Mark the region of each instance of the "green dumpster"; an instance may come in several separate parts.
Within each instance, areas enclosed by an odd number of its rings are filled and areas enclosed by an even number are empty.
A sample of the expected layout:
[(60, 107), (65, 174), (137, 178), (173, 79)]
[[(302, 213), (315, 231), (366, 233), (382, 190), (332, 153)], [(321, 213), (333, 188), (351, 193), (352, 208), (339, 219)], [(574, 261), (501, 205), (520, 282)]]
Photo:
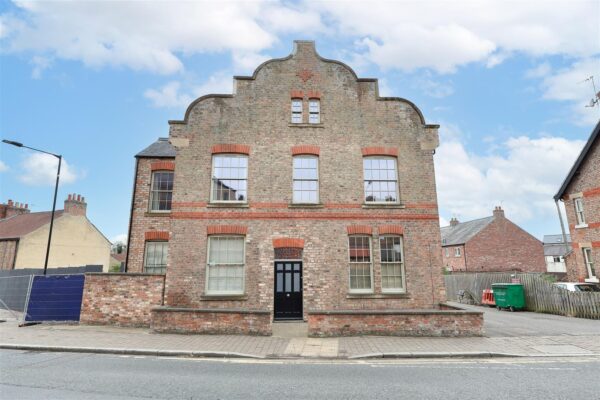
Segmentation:
[(498, 309), (506, 308), (512, 311), (517, 310), (521, 310), (525, 308), (525, 298), (523, 285), (518, 283), (496, 283), (492, 285), (493, 293), (496, 305)]

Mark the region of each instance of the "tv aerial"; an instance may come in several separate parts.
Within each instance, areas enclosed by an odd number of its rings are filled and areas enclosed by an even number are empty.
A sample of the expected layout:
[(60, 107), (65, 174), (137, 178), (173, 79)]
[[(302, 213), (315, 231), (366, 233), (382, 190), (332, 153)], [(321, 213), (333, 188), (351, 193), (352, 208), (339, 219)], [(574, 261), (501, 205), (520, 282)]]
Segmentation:
[(593, 96), (590, 100), (590, 101), (585, 107), (591, 108), (596, 107), (598, 106), (600, 109), (600, 91), (597, 91), (595, 85), (594, 78), (595, 77), (591, 76), (586, 79), (580, 82), (581, 83), (590, 81), (592, 85), (593, 91)]

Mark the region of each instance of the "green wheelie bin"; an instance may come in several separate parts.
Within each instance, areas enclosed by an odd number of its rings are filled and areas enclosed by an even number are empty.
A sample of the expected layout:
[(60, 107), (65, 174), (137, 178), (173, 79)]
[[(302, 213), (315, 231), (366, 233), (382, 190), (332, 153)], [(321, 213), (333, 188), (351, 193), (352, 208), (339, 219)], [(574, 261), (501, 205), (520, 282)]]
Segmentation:
[(525, 298), (523, 285), (519, 283), (496, 283), (492, 285), (493, 293), (497, 309), (508, 309), (511, 311), (525, 309)]

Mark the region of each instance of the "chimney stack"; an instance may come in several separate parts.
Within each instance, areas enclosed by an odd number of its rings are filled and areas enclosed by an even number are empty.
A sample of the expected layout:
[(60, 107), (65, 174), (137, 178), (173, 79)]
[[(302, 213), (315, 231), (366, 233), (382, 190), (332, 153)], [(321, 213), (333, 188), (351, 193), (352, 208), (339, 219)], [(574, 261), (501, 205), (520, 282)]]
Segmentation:
[(459, 222), (457, 218), (453, 217), (452, 217), (450, 221), (450, 226), (454, 227), (455, 226), (459, 224)]
[(12, 199), (10, 199), (4, 204), (0, 204), (0, 219), (3, 219), (18, 215), (29, 213), (28, 204), (24, 204), (19, 202), (14, 203)]
[(496, 218), (505, 218), (504, 211), (501, 207), (502, 206), (497, 206), (494, 208), (493, 215)]
[(76, 194), (69, 194), (67, 198), (64, 203), (64, 212), (71, 215), (80, 216), (85, 216), (86, 214), (87, 205), (85, 202), (85, 198), (80, 195)]

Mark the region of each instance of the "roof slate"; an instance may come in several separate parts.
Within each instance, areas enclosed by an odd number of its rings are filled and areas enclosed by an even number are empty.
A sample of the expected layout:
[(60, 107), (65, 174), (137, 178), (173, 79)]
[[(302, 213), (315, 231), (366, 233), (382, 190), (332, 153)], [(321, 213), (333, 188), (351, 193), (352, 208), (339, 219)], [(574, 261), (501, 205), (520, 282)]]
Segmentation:
[(572, 250), (571, 244), (570, 246), (569, 244), (567, 249), (564, 244), (544, 244), (544, 256), (563, 256), (565, 255)]
[(170, 144), (167, 138), (162, 138), (162, 137), (140, 152), (136, 154), (136, 157), (153, 158), (173, 158), (176, 156), (176, 152), (175, 147)]
[[(20, 238), (28, 234), (49, 223), (51, 218), (51, 211), (40, 212), (17, 215), (4, 219), (0, 220), (0, 239), (5, 239)], [(55, 213), (55, 219), (58, 218), (64, 214), (64, 210), (57, 210)]]
[[(543, 243), (546, 244), (558, 244), (563, 243), (563, 238), (562, 234), (553, 234), (551, 235), (544, 235), (543, 238)], [(571, 242), (571, 238), (570, 234), (566, 234), (567, 240), (569, 242)]]
[(455, 226), (442, 227), (441, 230), (442, 246), (456, 245), (465, 243), (487, 226), (494, 220), (494, 216), (484, 218), (460, 223)]

